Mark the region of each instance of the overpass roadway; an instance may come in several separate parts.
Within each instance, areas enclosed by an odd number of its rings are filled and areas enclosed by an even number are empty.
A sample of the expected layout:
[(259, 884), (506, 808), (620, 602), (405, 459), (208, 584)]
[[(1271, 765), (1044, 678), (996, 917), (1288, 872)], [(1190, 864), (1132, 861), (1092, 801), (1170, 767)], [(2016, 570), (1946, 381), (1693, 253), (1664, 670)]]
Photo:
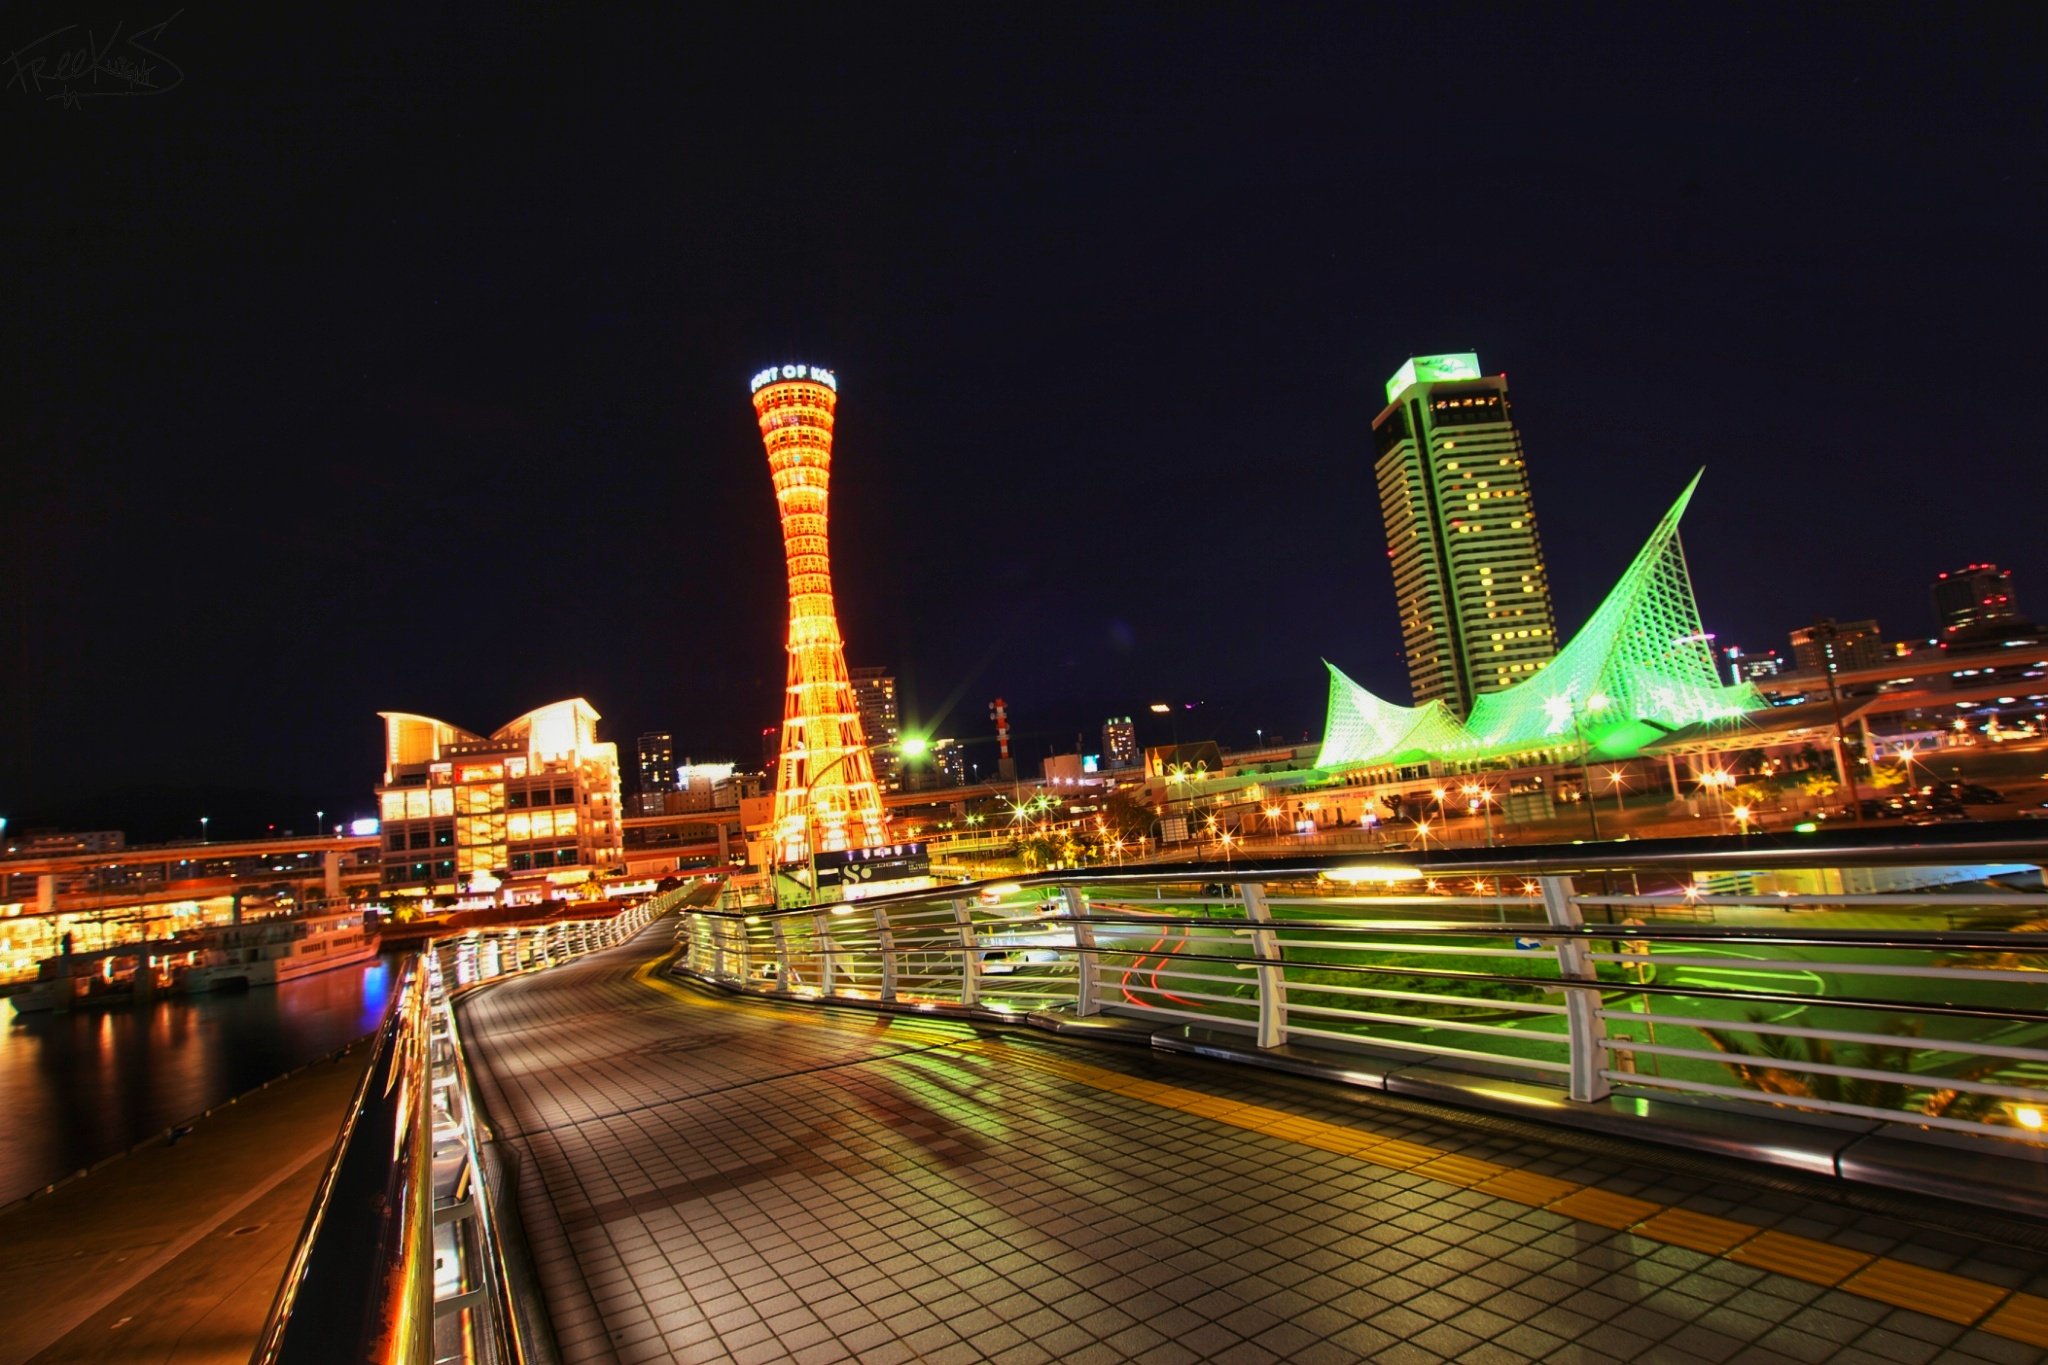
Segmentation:
[(519, 1213), (564, 1360), (1432, 1361), (2035, 1360), (2048, 1345), (2048, 1253), (2048, 1232), (1999, 1222), (1924, 1202), (1848, 1207), (1795, 1180), (1596, 1138), (1494, 1121), (1118, 1046), (939, 1018), (785, 1006), (715, 994), (664, 975), (672, 924), (659, 922), (622, 947), (487, 988), (463, 1004), (463, 1030), (496, 1131), (520, 1156)]

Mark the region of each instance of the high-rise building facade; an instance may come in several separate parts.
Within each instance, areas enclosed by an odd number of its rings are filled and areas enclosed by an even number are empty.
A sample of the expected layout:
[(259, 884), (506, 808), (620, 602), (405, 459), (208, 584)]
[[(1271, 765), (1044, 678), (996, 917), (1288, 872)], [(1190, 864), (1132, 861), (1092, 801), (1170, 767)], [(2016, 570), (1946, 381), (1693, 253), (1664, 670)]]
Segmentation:
[(642, 814), (659, 813), (663, 808), (663, 796), (677, 790), (673, 735), (669, 732), (648, 732), (639, 736), (636, 745), (636, 805)]
[(617, 746), (596, 740), (597, 711), (581, 698), (554, 703), (523, 715), (485, 737), (428, 717), (404, 713), (381, 713), (388, 734), (384, 780), (376, 789), (382, 826), (384, 884), (454, 892), (478, 877), (607, 870), (623, 862), (623, 826)]
[(878, 786), (854, 698), (837, 621), (830, 570), (827, 506), (837, 394), (835, 377), (828, 369), (784, 364), (754, 375), (751, 395), (768, 458), (785, 549), (789, 597), (787, 685), (771, 819), (776, 858), (781, 865), (801, 864), (816, 854), (880, 847), (888, 842)]
[(899, 746), (901, 737), (895, 678), (879, 666), (849, 669), (850, 681), (864, 736), (869, 746), (878, 781), (889, 791), (902, 790), (903, 756)]
[(1105, 759), (1110, 767), (1117, 768), (1134, 767), (1139, 762), (1134, 723), (1130, 716), (1120, 718), (1112, 718), (1106, 721), (1103, 728), (1103, 746)]
[(1505, 375), (1484, 376), (1475, 353), (1413, 357), (1386, 383), (1387, 406), (1373, 423), (1376, 478), (1387, 535), (1413, 703), (1441, 700), (1462, 719), (1479, 696), (1526, 681), (1552, 660), (1558, 647), (1554, 615), (1519, 434), (1512, 417)]
[(1802, 673), (1838, 672), (1843, 670), (1878, 666), (1896, 654), (1883, 643), (1877, 622), (1870, 620), (1839, 622), (1832, 618), (1823, 618), (1814, 624), (1792, 631), (1790, 638), (1796, 669)]
[(2017, 621), (2019, 614), (2010, 571), (1985, 562), (1941, 574), (1931, 587), (1942, 639), (1980, 634), (2002, 621)]

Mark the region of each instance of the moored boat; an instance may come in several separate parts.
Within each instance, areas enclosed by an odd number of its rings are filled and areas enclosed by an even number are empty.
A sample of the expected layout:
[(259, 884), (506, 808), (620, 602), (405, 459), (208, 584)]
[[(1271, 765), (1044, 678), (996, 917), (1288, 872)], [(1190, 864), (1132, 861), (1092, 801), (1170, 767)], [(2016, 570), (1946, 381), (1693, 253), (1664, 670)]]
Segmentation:
[(201, 992), (244, 986), (267, 986), (309, 975), (362, 964), (375, 959), (379, 947), (366, 928), (359, 909), (299, 914), (244, 922), (200, 931), (200, 958), (181, 978), (185, 990)]

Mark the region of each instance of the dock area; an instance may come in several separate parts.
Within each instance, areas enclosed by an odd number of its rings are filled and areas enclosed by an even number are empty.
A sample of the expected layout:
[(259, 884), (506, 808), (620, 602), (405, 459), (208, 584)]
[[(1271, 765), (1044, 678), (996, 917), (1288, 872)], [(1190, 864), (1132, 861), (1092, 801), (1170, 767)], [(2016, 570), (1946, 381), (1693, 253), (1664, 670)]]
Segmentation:
[(0, 1364), (145, 1360), (169, 1362), (247, 1361), (370, 1052), (365, 1042), (212, 1110), (172, 1140), (156, 1140), (37, 1197), (0, 1209), (0, 1277), (10, 1288), (9, 1330), (0, 1341)]

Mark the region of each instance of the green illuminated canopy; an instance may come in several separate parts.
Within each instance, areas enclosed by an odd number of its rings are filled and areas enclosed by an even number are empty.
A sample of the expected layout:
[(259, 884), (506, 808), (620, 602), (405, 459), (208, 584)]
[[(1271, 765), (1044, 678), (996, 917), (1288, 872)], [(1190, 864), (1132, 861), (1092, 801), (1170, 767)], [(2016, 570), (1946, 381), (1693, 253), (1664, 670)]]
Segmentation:
[(1406, 389), (1418, 383), (1471, 379), (1483, 377), (1477, 353), (1450, 353), (1410, 358), (1386, 384), (1387, 401), (1391, 404)]
[(1317, 767), (1404, 765), (1432, 759), (1455, 762), (1583, 750), (1607, 758), (1629, 757), (1666, 732), (1699, 722), (1733, 721), (1765, 705), (1753, 685), (1728, 686), (1719, 679), (1710, 640), (1701, 626), (1678, 533), (1679, 521), (1701, 477), (1696, 474), (1618, 583), (1587, 623), (1537, 675), (1518, 685), (1480, 696), (1463, 725), (1440, 702), (1416, 709), (1381, 700), (1330, 666), (1332, 689), (1326, 733)]

